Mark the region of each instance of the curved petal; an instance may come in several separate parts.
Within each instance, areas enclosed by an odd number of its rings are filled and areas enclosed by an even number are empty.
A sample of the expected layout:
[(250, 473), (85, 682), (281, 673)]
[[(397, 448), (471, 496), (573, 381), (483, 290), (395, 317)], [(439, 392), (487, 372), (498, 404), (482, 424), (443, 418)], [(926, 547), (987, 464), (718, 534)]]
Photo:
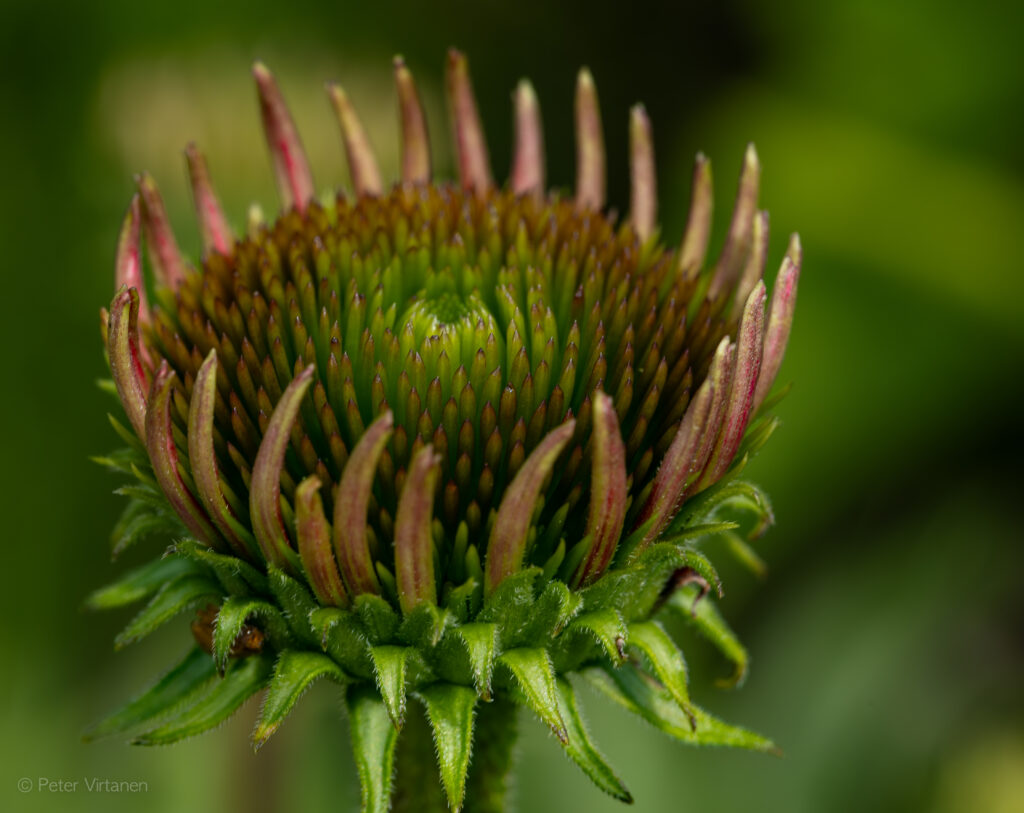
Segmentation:
[(419, 450), (410, 463), (407, 476), (398, 505), (395, 522), (395, 573), (402, 612), (408, 614), (421, 602), (438, 603), (434, 570), (434, 548), (431, 524), (435, 491), (440, 471), (441, 456), (435, 453), (431, 444)]

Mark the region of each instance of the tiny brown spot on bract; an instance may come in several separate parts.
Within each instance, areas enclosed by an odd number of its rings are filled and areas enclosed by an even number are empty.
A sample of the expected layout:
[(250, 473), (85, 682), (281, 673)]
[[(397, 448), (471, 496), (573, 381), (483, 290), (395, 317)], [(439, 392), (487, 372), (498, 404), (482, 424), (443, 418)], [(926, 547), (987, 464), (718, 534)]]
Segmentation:
[[(201, 648), (209, 654), (213, 655), (213, 636), (219, 608), (211, 603), (198, 611), (191, 625), (193, 636)], [(264, 640), (264, 635), (261, 629), (251, 623), (246, 623), (235, 638), (229, 651), (230, 657), (241, 658), (256, 654), (262, 651)]]

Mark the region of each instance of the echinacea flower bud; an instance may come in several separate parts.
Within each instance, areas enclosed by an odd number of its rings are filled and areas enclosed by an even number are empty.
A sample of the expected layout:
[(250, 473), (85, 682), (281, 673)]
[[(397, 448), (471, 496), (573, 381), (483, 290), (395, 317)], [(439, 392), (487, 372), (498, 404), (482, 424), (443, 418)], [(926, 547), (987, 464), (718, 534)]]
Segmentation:
[[(758, 209), (760, 165), (752, 145), (746, 152), (727, 239), (715, 263), (707, 263), (713, 204), (710, 162), (697, 155), (689, 219), (677, 251), (660, 244), (653, 128), (642, 104), (629, 113), (630, 216), (620, 226), (606, 206), (605, 144), (594, 79), (585, 68), (578, 76), (575, 104), (577, 174), (574, 195), (548, 192), (539, 100), (525, 79), (513, 93), (514, 151), (508, 187), (496, 186), (465, 55), (448, 52), (446, 84), (459, 183), (434, 181), (426, 121), (411, 73), (399, 56), (393, 62), (401, 130), (401, 179), (386, 182), (352, 101), (338, 84), (326, 85), (349, 166), (352, 192), (321, 202), (293, 119), (270, 71), (254, 65), (258, 105), (283, 208), (274, 221), (253, 206), (244, 236), (228, 226), (204, 155), (192, 143), (184, 150), (203, 252), (194, 265), (182, 253), (153, 177), (140, 175), (117, 242), (114, 297), (101, 325), (114, 386), (131, 429), (114, 424), (131, 448), (103, 460), (135, 479), (114, 552), (160, 532), (174, 544), (168, 552), (90, 598), (90, 607), (111, 607), (150, 598), (117, 642), (133, 641), (188, 609), (197, 646), (150, 691), (94, 728), (91, 735), (138, 731), (137, 743), (164, 744), (214, 727), (257, 691), (266, 695), (252, 743), (260, 748), (311, 682), (325, 677), (344, 687), (365, 810), (383, 811), (415, 789), (420, 809), (461, 808), (504, 784), (517, 704), (528, 708), (551, 729), (572, 760), (604, 791), (627, 802), (633, 797), (592, 743), (580, 717), (572, 679), (584, 677), (618, 703), (680, 741), (773, 750), (770, 741), (716, 719), (691, 702), (683, 657), (657, 618), (674, 612), (745, 673), (747, 655), (714, 606), (722, 588), (701, 541), (725, 533), (738, 549), (739, 510), (755, 513), (751, 538), (773, 519), (765, 496), (736, 476), (775, 428), (769, 395), (789, 339), (802, 256), (795, 234), (769, 297), (763, 276), (769, 248), (768, 213)], [(403, 765), (438, 759), (437, 803), (401, 769), (391, 778), (397, 752)], [(154, 284), (143, 275), (143, 232)]]

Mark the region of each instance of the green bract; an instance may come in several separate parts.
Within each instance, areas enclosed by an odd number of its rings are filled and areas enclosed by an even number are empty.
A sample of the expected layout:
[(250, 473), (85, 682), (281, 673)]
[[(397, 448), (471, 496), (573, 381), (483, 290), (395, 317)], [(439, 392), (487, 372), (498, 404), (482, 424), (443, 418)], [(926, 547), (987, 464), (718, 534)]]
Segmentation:
[[(128, 446), (102, 462), (131, 476), (128, 506), (114, 533), (115, 554), (146, 536), (174, 540), (169, 552), (90, 597), (97, 609), (149, 600), (117, 640), (127, 644), (190, 609), (197, 646), (141, 697), (91, 729), (92, 736), (134, 732), (139, 744), (169, 743), (216, 726), (256, 692), (266, 692), (254, 746), (270, 737), (308, 686), (324, 677), (344, 687), (366, 810), (387, 810), (395, 780), (397, 806), (412, 805), (402, 785), (436, 754), (450, 807), (500, 808), (514, 724), (510, 703), (528, 707), (552, 730), (568, 754), (602, 790), (628, 802), (632, 796), (587, 736), (573, 689), (576, 675), (681, 742), (772, 749), (769, 741), (715, 719), (690, 701), (684, 658), (656, 618), (675, 612), (745, 673), (747, 655), (706, 593), (721, 594), (718, 576), (697, 545), (703, 537), (726, 535), (733, 550), (750, 557), (732, 511), (753, 513), (755, 533), (773, 518), (763, 493), (735, 477), (776, 426), (765, 403), (788, 340), (802, 252), (794, 235), (766, 310), (767, 213), (756, 210), (759, 164), (749, 148), (728, 236), (717, 263), (705, 265), (711, 214), (710, 165), (697, 157), (691, 213), (680, 249), (669, 252), (658, 240), (653, 150), (648, 118), (639, 106), (631, 117), (632, 213), (621, 226), (604, 210), (604, 148), (594, 83), (584, 70), (577, 88), (578, 179), (575, 197), (544, 192), (544, 160), (537, 100), (525, 81), (515, 95), (516, 149), (509, 186), (495, 187), (464, 58), (449, 54), (448, 88), (461, 182), (432, 182), (425, 120), (408, 69), (395, 60), (403, 138), (402, 181), (386, 189), (358, 119), (341, 88), (329, 87), (351, 167), (355, 195), (320, 203), (295, 128), (268, 70), (254, 67), (262, 116), (284, 206), (273, 224), (251, 217), (246, 237), (235, 237), (221, 211), (200, 152), (186, 151), (205, 252), (198, 268), (182, 258), (153, 180), (142, 175), (123, 227), (116, 260), (117, 293), (102, 323), (113, 380), (129, 425), (114, 424)], [(152, 279), (144, 283), (141, 230), (147, 237)]]

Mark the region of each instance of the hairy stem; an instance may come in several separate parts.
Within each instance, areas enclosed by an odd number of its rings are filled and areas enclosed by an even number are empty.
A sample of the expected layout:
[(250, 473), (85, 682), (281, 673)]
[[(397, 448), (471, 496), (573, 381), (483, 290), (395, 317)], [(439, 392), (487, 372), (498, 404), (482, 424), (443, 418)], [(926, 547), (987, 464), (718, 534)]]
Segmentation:
[[(474, 728), (473, 754), (467, 781), (463, 812), (468, 813), (504, 813), (508, 808), (507, 792), (517, 729), (516, 721), (517, 707), (509, 700), (497, 696), (492, 702), (478, 704)], [(430, 727), (422, 708), (411, 703), (397, 745), (395, 761), (396, 773), (394, 783), (392, 813), (441, 813), (449, 808), (439, 777), (435, 748)]]

